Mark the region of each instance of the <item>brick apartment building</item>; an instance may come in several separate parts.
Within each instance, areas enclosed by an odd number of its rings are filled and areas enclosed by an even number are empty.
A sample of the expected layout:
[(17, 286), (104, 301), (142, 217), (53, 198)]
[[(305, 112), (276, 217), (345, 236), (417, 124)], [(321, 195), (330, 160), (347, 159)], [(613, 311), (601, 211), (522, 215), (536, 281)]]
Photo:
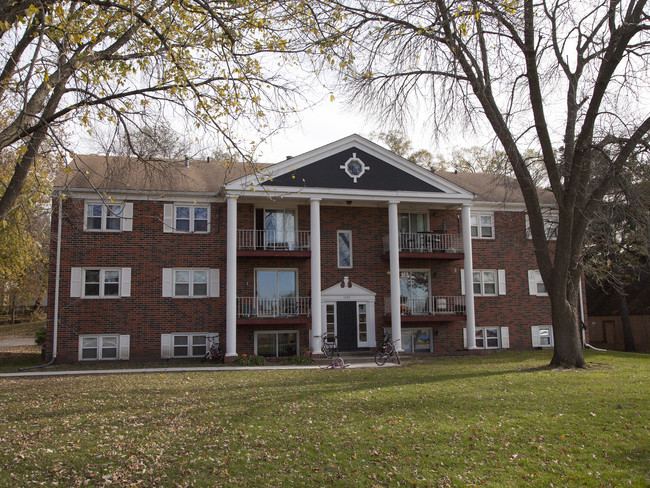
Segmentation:
[[(198, 357), (206, 353), (206, 336), (217, 336), (230, 359), (245, 353), (271, 357), (320, 352), (320, 335), (337, 335), (340, 350), (372, 350), (387, 331), (407, 353), (458, 354), (474, 349), (524, 349), (553, 346), (549, 301), (540, 278), (526, 224), (525, 206), (516, 182), (497, 175), (432, 173), (355, 134), (304, 154), (270, 166), (253, 168), (211, 161), (156, 161), (148, 165), (127, 163), (115, 157), (79, 156), (75, 166), (58, 182), (53, 205), (51, 263), (48, 312), (48, 353), (61, 362), (120, 359), (141, 360)], [(548, 236), (552, 240), (554, 202), (551, 193), (540, 190), (540, 199), (549, 214)]]

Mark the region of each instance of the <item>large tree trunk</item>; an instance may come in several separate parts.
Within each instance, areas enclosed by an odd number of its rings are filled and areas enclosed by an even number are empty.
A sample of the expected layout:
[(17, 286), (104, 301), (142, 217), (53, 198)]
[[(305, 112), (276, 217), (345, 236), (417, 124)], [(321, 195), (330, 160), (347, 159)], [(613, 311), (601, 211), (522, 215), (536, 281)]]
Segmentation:
[(561, 292), (556, 291), (554, 296), (551, 296), (552, 317), (554, 338), (554, 354), (550, 364), (551, 366), (565, 368), (584, 368), (586, 365), (583, 355), (582, 344), (580, 329), (577, 318), (577, 309)]
[(627, 295), (624, 289), (617, 292), (619, 296), (620, 309), (620, 313), (622, 325), (624, 342), (624, 350), (627, 352), (635, 352), (636, 350), (632, 331), (627, 300)]

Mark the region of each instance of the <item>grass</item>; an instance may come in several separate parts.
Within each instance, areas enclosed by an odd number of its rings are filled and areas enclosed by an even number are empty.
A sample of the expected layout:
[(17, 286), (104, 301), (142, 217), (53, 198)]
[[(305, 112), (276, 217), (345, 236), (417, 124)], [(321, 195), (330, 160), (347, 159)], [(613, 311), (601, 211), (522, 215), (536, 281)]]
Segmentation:
[(557, 371), (546, 368), (551, 355), (543, 351), (524, 353), (509, 352), (480, 357), (435, 358), (399, 368), (328, 370), (209, 372), (14, 379), (0, 379), (0, 486), (185, 486), (202, 487), (229, 486), (434, 486), (649, 486), (650, 419), (650, 357), (635, 354), (586, 352), (591, 368), (577, 371)]
[(35, 337), (36, 332), (45, 325), (45, 320), (39, 321), (25, 322), (14, 324), (0, 324), (0, 338), (24, 337), (28, 337), (32, 338)]

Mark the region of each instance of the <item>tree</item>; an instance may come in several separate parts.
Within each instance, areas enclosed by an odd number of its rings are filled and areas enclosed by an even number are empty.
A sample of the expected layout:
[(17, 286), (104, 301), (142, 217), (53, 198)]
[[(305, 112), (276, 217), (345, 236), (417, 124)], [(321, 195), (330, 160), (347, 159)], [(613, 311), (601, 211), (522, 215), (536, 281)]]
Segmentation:
[(412, 142), (406, 135), (399, 131), (395, 130), (388, 130), (390, 131), (371, 134), (371, 138), (383, 142), (392, 152), (416, 164), (427, 167), (432, 167), (434, 164), (434, 159), (431, 153), (427, 149), (412, 150)]
[[(49, 153), (47, 158), (39, 158), (28, 174), (24, 189), (7, 218), (0, 225), (0, 298), (3, 306), (9, 310), (13, 323), (17, 307), (38, 307), (44, 296), (47, 285), (47, 277), (49, 225), (49, 210), (50, 200), (49, 191), (55, 174), (63, 165), (64, 159)], [(0, 158), (0, 183), (4, 189), (11, 176), (12, 163), (20, 156), (5, 150)]]
[[(563, 367), (585, 367), (577, 315), (579, 287), (583, 270), (583, 251), (587, 230), (615, 179), (626, 172), (626, 164), (650, 129), (650, 118), (647, 110), (650, 52), (650, 16), (646, 0), (580, 2), (564, 0), (470, 0), (342, 1), (332, 0), (313, 7), (316, 29), (307, 32), (319, 43), (335, 43), (329, 58), (338, 57), (352, 100), (362, 100), (368, 110), (385, 119), (399, 119), (415, 107), (424, 106), (434, 129), (442, 132), (452, 129), (490, 127), (501, 145), (524, 196), (539, 269), (550, 298), (556, 348), (550, 364)], [(534, 179), (526, 162), (525, 151), (531, 148), (541, 154), (546, 178), (558, 204), (559, 221), (556, 243), (548, 242)]]
[(592, 284), (599, 287), (606, 293), (614, 293), (618, 299), (623, 332), (625, 351), (636, 351), (631, 325), (627, 298), (629, 287), (638, 281), (643, 271), (650, 263), (650, 192), (650, 166), (647, 153), (629, 162), (630, 171), (615, 182), (589, 229), (585, 254), (586, 274)]
[(0, 221), (5, 221), (25, 187), (29, 174), (45, 143), (62, 146), (64, 142), (54, 131), (59, 126), (75, 123), (91, 131), (97, 123), (119, 128), (130, 135), (142, 116), (182, 117), (196, 130), (211, 130), (213, 140), (218, 135), (232, 150), (247, 153), (235, 135), (235, 128), (248, 124), (263, 132), (269, 128), (264, 120), (289, 108), (293, 93), (292, 86), (281, 77), (285, 65), (276, 62), (269, 52), (279, 55), (292, 51), (290, 30), (285, 20), (291, 13), (285, 6), (269, 0), (244, 0), (236, 2), (211, 2), (204, 0), (87, 0), (65, 1), (39, 0), (7, 0), (0, 8), (0, 104), (7, 119), (0, 127), (0, 153), (10, 149), (18, 153), (11, 169), (11, 178), (0, 200)]

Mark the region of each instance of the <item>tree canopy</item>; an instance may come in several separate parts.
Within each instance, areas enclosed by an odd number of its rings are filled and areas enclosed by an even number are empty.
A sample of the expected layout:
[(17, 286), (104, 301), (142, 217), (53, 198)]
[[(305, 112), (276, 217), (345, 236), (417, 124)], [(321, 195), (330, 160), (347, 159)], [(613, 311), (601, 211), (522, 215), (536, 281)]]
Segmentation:
[[(333, 42), (329, 58), (341, 59), (341, 78), (348, 87), (351, 99), (362, 102), (368, 111), (387, 120), (400, 120), (422, 107), (434, 129), (440, 132), (489, 127), (500, 143), (524, 195), (539, 269), (551, 301), (555, 342), (554, 365), (584, 367), (578, 316), (579, 289), (583, 268), (583, 248), (587, 231), (615, 178), (629, 170), (628, 165), (650, 128), (650, 115), (646, 101), (650, 92), (650, 15), (646, 0), (609, 1), (529, 0), (514, 1), (468, 0), (342, 1), (332, 0), (313, 6), (315, 29), (308, 30), (316, 41)], [(541, 155), (545, 178), (557, 201), (559, 217), (557, 240), (547, 239), (542, 211), (525, 155), (530, 148)]]
[(235, 2), (211, 2), (203, 0), (151, 0), (145, 1), (101, 0), (54, 1), (49, 0), (9, 0), (0, 7), (0, 103), (7, 118), (0, 124), (0, 153), (10, 150), (18, 155), (11, 167), (11, 177), (0, 200), (0, 221), (5, 220), (25, 186), (28, 175), (45, 142), (64, 151), (66, 141), (53, 130), (58, 127), (78, 124), (90, 131), (98, 124), (121, 128), (126, 133), (132, 132), (133, 122), (148, 115), (180, 118), (197, 132), (208, 128), (213, 138), (219, 136), (228, 148), (246, 154), (248, 147), (236, 134), (237, 124), (244, 124), (260, 131), (256, 139), (275, 129), (268, 125), (269, 119), (289, 109), (295, 91), (283, 76), (284, 64), (271, 55), (289, 54), (293, 49), (289, 24), (284, 21), (292, 12), (282, 4), (268, 0), (246, 0)]

